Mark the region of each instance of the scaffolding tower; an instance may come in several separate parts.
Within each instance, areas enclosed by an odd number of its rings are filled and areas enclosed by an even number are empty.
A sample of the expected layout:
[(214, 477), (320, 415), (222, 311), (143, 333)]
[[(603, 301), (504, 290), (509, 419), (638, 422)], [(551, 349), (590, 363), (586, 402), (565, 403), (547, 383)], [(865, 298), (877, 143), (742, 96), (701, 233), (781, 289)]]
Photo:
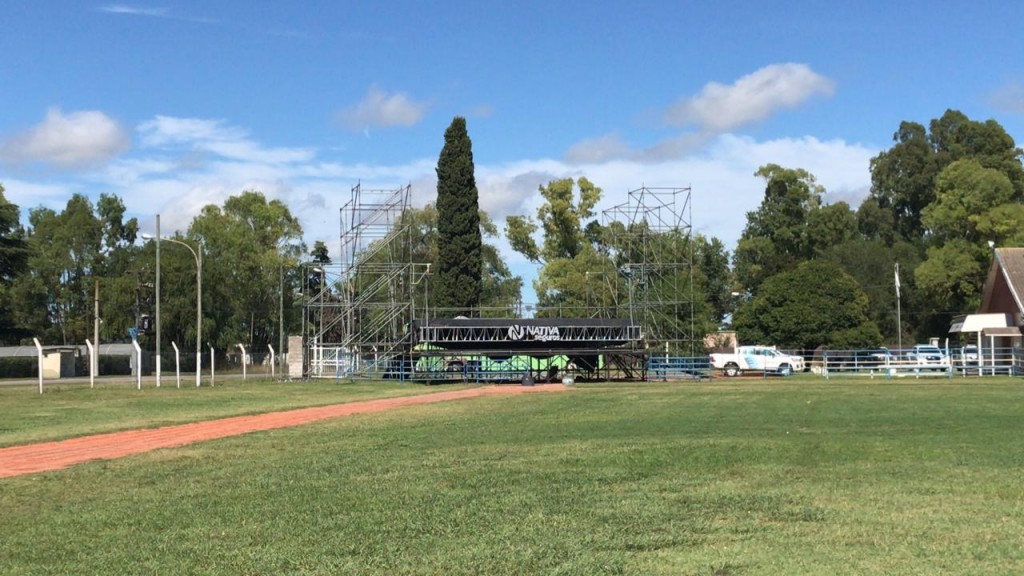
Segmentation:
[(303, 320), (305, 376), (315, 378), (335, 378), (377, 373), (386, 369), (379, 364), (388, 362), (409, 338), (409, 328), (415, 314), (416, 288), (427, 273), (428, 264), (414, 262), (410, 238), (413, 223), (408, 220), (411, 192), (411, 185), (393, 189), (365, 189), (359, 183), (351, 189), (351, 197), (340, 210), (340, 248), (336, 262), (303, 264)]
[(692, 218), (690, 188), (662, 188), (642, 187), (628, 193), (627, 202), (602, 211), (603, 222), (612, 235), (611, 244), (615, 249), (619, 271), (627, 286), (629, 319), (643, 326), (651, 354), (687, 354), (693, 357), (703, 346), (700, 335), (695, 334), (694, 309)]

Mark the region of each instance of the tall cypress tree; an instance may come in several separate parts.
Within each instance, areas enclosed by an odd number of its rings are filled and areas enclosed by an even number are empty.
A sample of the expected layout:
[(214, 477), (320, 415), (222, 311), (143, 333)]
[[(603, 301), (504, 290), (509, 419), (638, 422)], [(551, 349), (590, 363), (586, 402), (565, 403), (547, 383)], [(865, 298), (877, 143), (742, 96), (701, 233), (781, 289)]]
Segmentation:
[(433, 305), (442, 315), (451, 316), (477, 316), (482, 290), (482, 240), (480, 228), (478, 192), (475, 182), (472, 146), (463, 117), (455, 117), (445, 133), (445, 144), (440, 154), (436, 170), (437, 177), (438, 247), (438, 268), (432, 286)]

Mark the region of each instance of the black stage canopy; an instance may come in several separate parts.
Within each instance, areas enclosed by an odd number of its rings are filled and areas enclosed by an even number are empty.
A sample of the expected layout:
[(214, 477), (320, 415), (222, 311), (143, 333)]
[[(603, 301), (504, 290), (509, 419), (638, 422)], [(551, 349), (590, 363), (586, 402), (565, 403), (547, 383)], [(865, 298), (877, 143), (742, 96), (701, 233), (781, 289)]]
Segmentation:
[(599, 350), (613, 348), (628, 348), (643, 341), (642, 327), (627, 319), (575, 318), (515, 318), (499, 319), (457, 318), (420, 320), (413, 323), (414, 344), (422, 343), (452, 351), (465, 352), (504, 351), (522, 353), (579, 350)]

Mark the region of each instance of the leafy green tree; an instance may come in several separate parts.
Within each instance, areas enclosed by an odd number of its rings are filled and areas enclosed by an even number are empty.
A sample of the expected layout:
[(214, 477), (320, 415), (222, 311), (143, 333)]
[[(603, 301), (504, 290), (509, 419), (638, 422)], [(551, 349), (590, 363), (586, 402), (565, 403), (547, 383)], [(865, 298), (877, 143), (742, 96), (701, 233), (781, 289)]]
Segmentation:
[(135, 218), (125, 219), (126, 207), (122, 199), (116, 196), (101, 194), (96, 205), (96, 215), (100, 225), (102, 237), (98, 270), (101, 305), (100, 313), (102, 318), (101, 333), (106, 333), (105, 338), (126, 338), (129, 327), (136, 327), (142, 314), (153, 314), (155, 310), (155, 269), (146, 261), (140, 263), (139, 256), (140, 250), (135, 244), (140, 226)]
[(980, 305), (981, 292), (992, 254), (986, 242), (992, 241), (1001, 245), (1012, 245), (1024, 238), (1024, 207), (1017, 201), (1013, 183), (1004, 171), (984, 166), (974, 158), (953, 161), (936, 178), (936, 199), (922, 212), (922, 222), (928, 232), (932, 246), (928, 249), (927, 258), (914, 272), (915, 282), (936, 307), (935, 311), (943, 323), (954, 314), (972, 311)]
[[(245, 191), (239, 195), (228, 198), (222, 207), (207, 205), (191, 224), (186, 242), (201, 244), (203, 249), (203, 322), (204, 338), (223, 348), (245, 343), (257, 350), (278, 342), (281, 296), (290, 303), (294, 297), (296, 277), (292, 274), (282, 277), (283, 269), (293, 269), (307, 248), (301, 243), (302, 227), (287, 206), (278, 200), (269, 201), (259, 191)], [(287, 321), (291, 324), (292, 306), (286, 306)]]
[[(928, 300), (916, 287), (913, 276), (913, 271), (921, 261), (920, 249), (909, 243), (900, 241), (888, 246), (884, 240), (859, 237), (834, 246), (825, 252), (822, 257), (837, 265), (856, 281), (869, 299), (868, 316), (879, 328), (886, 343), (900, 342), (899, 328), (903, 329), (905, 337), (913, 332), (912, 328), (920, 324), (923, 319), (922, 310), (931, 308)], [(894, 271), (898, 262), (901, 268), (901, 318), (897, 317)]]
[(7, 200), (4, 187), (0, 183), (0, 282), (8, 285), (17, 276), (25, 272), (28, 254), (24, 236), (25, 232), (20, 223), (20, 207)]
[[(528, 216), (510, 216), (506, 218), (505, 233), (511, 247), (531, 261), (542, 265), (534, 286), (538, 299), (538, 315), (584, 316), (589, 314), (587, 303), (597, 303), (614, 308), (625, 303), (625, 285), (614, 263), (607, 253), (599, 253), (585, 231), (589, 225), (591, 230), (598, 225), (593, 219), (594, 209), (602, 194), (601, 190), (583, 176), (576, 181), (570, 178), (555, 180), (538, 189), (544, 200), (534, 219)], [(540, 231), (543, 243), (538, 244), (535, 236)], [(595, 280), (602, 288), (600, 294), (595, 290)]]
[(881, 206), (878, 198), (870, 196), (863, 200), (856, 212), (857, 228), (860, 237), (870, 240), (879, 240), (886, 246), (892, 246), (900, 236), (896, 230), (893, 210)]
[(317, 240), (314, 244), (314, 248), (309, 252), (313, 262), (320, 264), (326, 264), (331, 262), (327, 246), (323, 241)]
[(976, 160), (984, 167), (1001, 172), (1006, 175), (1013, 185), (1015, 199), (1019, 200), (1024, 197), (1024, 167), (1021, 163), (1021, 157), (1024, 151), (1017, 147), (1013, 139), (997, 121), (990, 119), (984, 122), (973, 121), (959, 111), (947, 110), (942, 117), (931, 121), (930, 126), (930, 138), (938, 160), (940, 171), (958, 160), (970, 158)]
[(936, 200), (938, 176), (951, 164), (962, 159), (974, 159), (983, 167), (1003, 173), (1012, 185), (1014, 201), (1019, 201), (1024, 195), (1024, 168), (1021, 164), (1022, 151), (1000, 125), (993, 120), (982, 122), (972, 121), (959, 111), (947, 110), (942, 117), (929, 122), (930, 133), (919, 123), (903, 122), (894, 136), (895, 145), (871, 160), (872, 196), (880, 209), (890, 211), (897, 232), (904, 239), (911, 242), (920, 241), (926, 234), (926, 225), (923, 221), (924, 210)]
[(991, 238), (993, 243), (1000, 246), (1024, 246), (1024, 204), (1018, 203), (1007, 203), (992, 208), (976, 219), (976, 230), (979, 238)]
[(609, 258), (588, 247), (572, 258), (555, 258), (548, 262), (540, 269), (534, 285), (538, 298), (536, 317), (624, 317), (628, 312), (627, 287), (621, 272)]
[(694, 237), (694, 253), (693, 257), (697, 280), (700, 287), (698, 294), (706, 294), (709, 316), (707, 320), (710, 325), (705, 333), (709, 332), (716, 326), (720, 326), (727, 315), (732, 313), (736, 299), (732, 295), (734, 288), (734, 281), (732, 272), (729, 266), (729, 254), (721, 240), (713, 237), (709, 238), (699, 234)]
[(101, 194), (96, 206), (96, 216), (99, 221), (102, 232), (102, 246), (100, 250), (103, 255), (108, 257), (100, 262), (108, 269), (116, 268), (116, 264), (109, 257), (119, 248), (123, 248), (133, 245), (138, 235), (139, 226), (135, 218), (125, 220), (126, 207), (122, 199), (113, 195)]
[(792, 349), (808, 350), (824, 345), (836, 348), (859, 348), (878, 345), (882, 338), (878, 328), (868, 317), (868, 299), (855, 280), (834, 263), (817, 259), (801, 263), (794, 270), (778, 274), (765, 281), (757, 295), (736, 310), (733, 324), (741, 341), (766, 343)]
[(991, 253), (968, 241), (956, 239), (937, 247), (928, 248), (926, 260), (914, 270), (915, 283), (926, 296), (931, 305), (930, 315), (937, 318), (930, 325), (933, 330), (938, 329), (942, 333), (947, 332), (953, 316), (977, 309), (980, 304), (980, 290), (988, 265), (987, 259), (991, 257)]
[(1021, 163), (1022, 151), (995, 120), (976, 122), (956, 110), (948, 110), (940, 117), (931, 121), (927, 128), (914, 122), (903, 122), (894, 137), (895, 146), (873, 158), (871, 163), (872, 185), (871, 195), (858, 212), (859, 230), (869, 238), (878, 238), (892, 246), (900, 239), (918, 246), (920, 267), (911, 271), (920, 301), (911, 306), (912, 330), (923, 336), (946, 332), (951, 315), (972, 311), (980, 300), (979, 294), (991, 256), (987, 243), (991, 241), (1003, 246), (1021, 244), (1024, 219), (1024, 167)]
[(924, 227), (921, 222), (921, 212), (934, 198), (933, 185), (935, 177), (941, 169), (924, 126), (913, 122), (902, 122), (894, 137), (895, 145), (872, 159), (870, 165), (872, 185), (871, 196), (879, 210), (888, 212), (887, 218), (891, 219), (900, 237), (909, 241), (921, 239)]
[[(511, 313), (511, 308), (517, 303), (521, 301), (522, 279), (513, 274), (496, 246), (491, 241), (484, 241), (481, 248), (483, 268), (482, 272), (481, 301), (481, 308), (487, 310), (493, 310), (495, 315), (502, 317), (508, 317)], [(499, 234), (498, 228), (485, 212), (481, 211), (480, 215), (481, 231), (482, 237), (489, 240), (497, 239)]]
[(451, 315), (477, 315), (482, 295), (482, 240), (480, 228), (478, 193), (475, 180), (472, 144), (467, 131), (465, 118), (455, 117), (445, 133), (445, 144), (440, 154), (436, 170), (438, 182), (437, 208), (438, 214), (438, 264), (435, 276), (433, 301), (438, 308), (450, 310)]
[(37, 208), (30, 211), (30, 230), (27, 239), (29, 250), (28, 266), (31, 273), (19, 276), (12, 289), (18, 323), (49, 342), (80, 343), (91, 333), (94, 287), (97, 280), (104, 286), (101, 294), (104, 340), (127, 338), (127, 328), (136, 324), (142, 290), (141, 270), (135, 264), (136, 249), (133, 245), (138, 228), (136, 219), (124, 220), (124, 205), (116, 196), (102, 195), (96, 207), (84, 196), (76, 194), (70, 199), (61, 213), (45, 208)]
[(816, 256), (830, 247), (846, 242), (857, 235), (857, 222), (856, 215), (847, 203), (842, 201), (832, 204), (825, 205), (816, 210), (811, 210), (807, 215), (806, 234), (810, 247), (809, 251)]
[[(936, 199), (922, 211), (922, 222), (928, 232), (930, 242), (934, 245), (940, 245), (955, 239), (981, 245), (991, 240), (1002, 244), (1017, 234), (1024, 222), (1014, 219), (1008, 222), (1001, 222), (1008, 214), (1004, 211), (992, 212), (1004, 205), (1012, 203), (1017, 205), (1013, 183), (1004, 172), (984, 166), (974, 158), (957, 160), (948, 165), (936, 179)], [(991, 236), (997, 230), (1004, 230), (1009, 236)]]
[(747, 224), (737, 246), (734, 258), (736, 280), (747, 294), (755, 294), (764, 281), (774, 275), (791, 270), (800, 263), (813, 258), (829, 248), (855, 236), (858, 222), (846, 203), (825, 206), (821, 200), (825, 191), (813, 175), (802, 169), (787, 169), (771, 163), (760, 168), (755, 175), (766, 179), (765, 196), (757, 211), (747, 213)]
[[(603, 192), (583, 176), (576, 181), (570, 178), (555, 180), (538, 189), (545, 201), (538, 210), (536, 221), (527, 216), (511, 216), (506, 219), (506, 233), (512, 248), (534, 262), (542, 264), (561, 258), (573, 259), (591, 244), (585, 232), (585, 227), (598, 224), (593, 220), (595, 207)], [(543, 244), (538, 246), (534, 237), (539, 228), (543, 235)]]

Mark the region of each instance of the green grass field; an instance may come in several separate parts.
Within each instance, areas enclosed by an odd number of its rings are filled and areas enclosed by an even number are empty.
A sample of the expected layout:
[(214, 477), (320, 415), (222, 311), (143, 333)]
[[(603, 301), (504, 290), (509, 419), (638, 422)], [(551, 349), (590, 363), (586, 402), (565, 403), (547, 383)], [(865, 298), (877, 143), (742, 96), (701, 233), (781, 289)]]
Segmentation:
[(156, 388), (152, 382), (146, 382), (142, 390), (136, 390), (134, 381), (101, 381), (93, 390), (85, 383), (45, 385), (42, 397), (35, 386), (0, 386), (0, 447), (33, 442), (64, 439), (88, 434), (192, 422), (224, 417), (336, 403), (430, 392), (430, 388), (415, 384), (388, 382), (337, 382), (327, 381), (273, 382), (266, 380), (226, 379), (214, 386), (176, 388), (173, 384)]
[[(1024, 382), (1017, 380), (849, 381), (804, 379), (586, 385), (561, 393), (494, 396), (364, 415), (78, 466), (65, 471), (0, 480), (0, 574), (645, 574), (755, 575), (778, 574), (1014, 574), (1024, 572)], [(230, 403), (231, 398), (192, 391), (175, 399), (197, 415), (204, 403)], [(21, 411), (63, 401), (63, 392), (27, 400)], [(21, 436), (8, 424), (7, 391), (0, 393), (7, 439)], [(303, 384), (343, 397), (344, 384)], [(405, 391), (400, 386), (382, 385), (381, 395)]]

